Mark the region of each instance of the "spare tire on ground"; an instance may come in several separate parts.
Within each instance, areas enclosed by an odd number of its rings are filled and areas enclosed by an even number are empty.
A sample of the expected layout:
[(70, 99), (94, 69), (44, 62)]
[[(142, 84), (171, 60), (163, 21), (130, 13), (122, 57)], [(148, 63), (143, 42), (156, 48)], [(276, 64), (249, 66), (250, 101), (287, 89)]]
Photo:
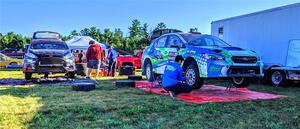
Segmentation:
[(72, 90), (77, 91), (90, 91), (95, 89), (96, 87), (96, 82), (92, 80), (79, 80), (81, 81), (77, 81), (72, 84)]
[(129, 74), (128, 79), (133, 80), (142, 80), (142, 76), (134, 75), (130, 75)]
[(119, 80), (115, 82), (115, 85), (118, 87), (135, 87), (135, 81), (131, 80)]

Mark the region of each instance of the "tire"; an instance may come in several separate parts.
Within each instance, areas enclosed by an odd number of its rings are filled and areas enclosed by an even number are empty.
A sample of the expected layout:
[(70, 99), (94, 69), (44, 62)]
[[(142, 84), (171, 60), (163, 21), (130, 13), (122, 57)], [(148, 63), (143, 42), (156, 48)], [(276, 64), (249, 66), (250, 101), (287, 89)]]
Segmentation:
[(72, 90), (77, 91), (87, 91), (85, 92), (89, 91), (97, 89), (96, 88), (96, 82), (88, 80), (86, 81), (82, 81), (76, 82), (72, 84)]
[(32, 73), (25, 73), (25, 80), (30, 80), (32, 77)]
[(133, 80), (118, 80), (115, 82), (115, 86), (120, 87), (135, 87), (135, 81)]
[(204, 78), (200, 78), (199, 73), (199, 71), (196, 65), (189, 65), (186, 71), (186, 79), (187, 77), (186, 84), (189, 84), (187, 85), (192, 86), (193, 89), (199, 89), (203, 86), (204, 80)]
[(67, 75), (68, 78), (74, 79), (75, 78), (75, 74), (77, 73), (73, 72), (68, 72)]
[(269, 81), (272, 86), (277, 86), (275, 87), (279, 86), (283, 86), (286, 82), (286, 76), (284, 72), (282, 71), (274, 70), (273, 72), (272, 70), (269, 78)]
[(156, 78), (154, 73), (152, 67), (151, 63), (148, 62), (146, 65), (145, 72), (146, 70), (146, 77), (149, 82), (151, 82), (155, 81), (155, 77)]
[(232, 76), (231, 81), (236, 88), (244, 88), (249, 86), (250, 84), (250, 78), (242, 77), (233, 77)]
[(128, 78), (130, 80), (142, 80), (142, 76), (134, 75), (129, 75)]
[(9, 65), (15, 66), (19, 64), (15, 62), (11, 62)]

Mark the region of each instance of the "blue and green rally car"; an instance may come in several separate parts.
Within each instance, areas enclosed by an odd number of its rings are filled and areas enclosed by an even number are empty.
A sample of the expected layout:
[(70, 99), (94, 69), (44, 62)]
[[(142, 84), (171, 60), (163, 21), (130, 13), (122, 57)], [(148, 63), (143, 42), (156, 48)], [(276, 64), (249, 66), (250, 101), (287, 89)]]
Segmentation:
[(255, 77), (263, 77), (263, 64), (260, 58), (256, 52), (250, 50), (246, 50), (238, 47), (234, 47), (228, 44), (222, 40), (214, 36), (208, 35), (204, 35), (200, 33), (184, 33), (180, 31), (175, 30), (168, 30), (164, 30), (156, 31), (155, 36), (157, 37), (152, 37), (150, 46), (145, 49), (142, 56), (142, 65), (143, 75), (146, 75), (148, 81), (154, 81), (158, 75), (162, 75), (164, 72), (166, 64), (170, 61), (174, 60), (176, 55), (182, 55), (185, 59), (182, 65), (184, 71), (187, 78), (186, 83), (196, 89), (200, 88), (203, 84), (205, 78), (225, 78), (231, 80), (235, 87), (247, 87), (249, 84), (251, 79)]

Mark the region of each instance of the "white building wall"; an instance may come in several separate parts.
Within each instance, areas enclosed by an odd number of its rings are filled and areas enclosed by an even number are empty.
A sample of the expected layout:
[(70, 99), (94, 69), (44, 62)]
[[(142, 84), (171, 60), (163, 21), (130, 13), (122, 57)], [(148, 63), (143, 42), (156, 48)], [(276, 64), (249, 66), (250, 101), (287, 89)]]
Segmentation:
[(289, 41), (293, 39), (300, 39), (300, 3), (275, 9), (260, 12), (256, 13), (228, 19), (212, 22), (211, 29), (211, 34), (217, 36), (218, 36), (218, 28), (223, 27), (223, 37), (220, 37), (230, 44), (239, 47), (247, 49), (254, 50), (262, 56), (263, 61), (267, 64), (274, 64), (285, 65)]

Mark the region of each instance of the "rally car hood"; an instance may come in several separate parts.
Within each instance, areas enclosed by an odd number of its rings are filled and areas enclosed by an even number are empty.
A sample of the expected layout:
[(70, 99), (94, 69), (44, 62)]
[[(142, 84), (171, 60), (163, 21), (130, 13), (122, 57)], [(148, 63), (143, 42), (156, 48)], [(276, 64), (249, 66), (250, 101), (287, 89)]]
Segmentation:
[(49, 50), (41, 49), (37, 49), (35, 50), (31, 50), (29, 51), (37, 56), (42, 57), (46, 56), (55, 57), (62, 57), (68, 53), (70, 51), (66, 50)]
[(256, 56), (256, 53), (252, 51), (243, 49), (238, 47), (225, 47), (209, 46), (199, 46), (199, 48), (206, 49), (213, 52), (218, 53), (226, 53), (232, 56)]

